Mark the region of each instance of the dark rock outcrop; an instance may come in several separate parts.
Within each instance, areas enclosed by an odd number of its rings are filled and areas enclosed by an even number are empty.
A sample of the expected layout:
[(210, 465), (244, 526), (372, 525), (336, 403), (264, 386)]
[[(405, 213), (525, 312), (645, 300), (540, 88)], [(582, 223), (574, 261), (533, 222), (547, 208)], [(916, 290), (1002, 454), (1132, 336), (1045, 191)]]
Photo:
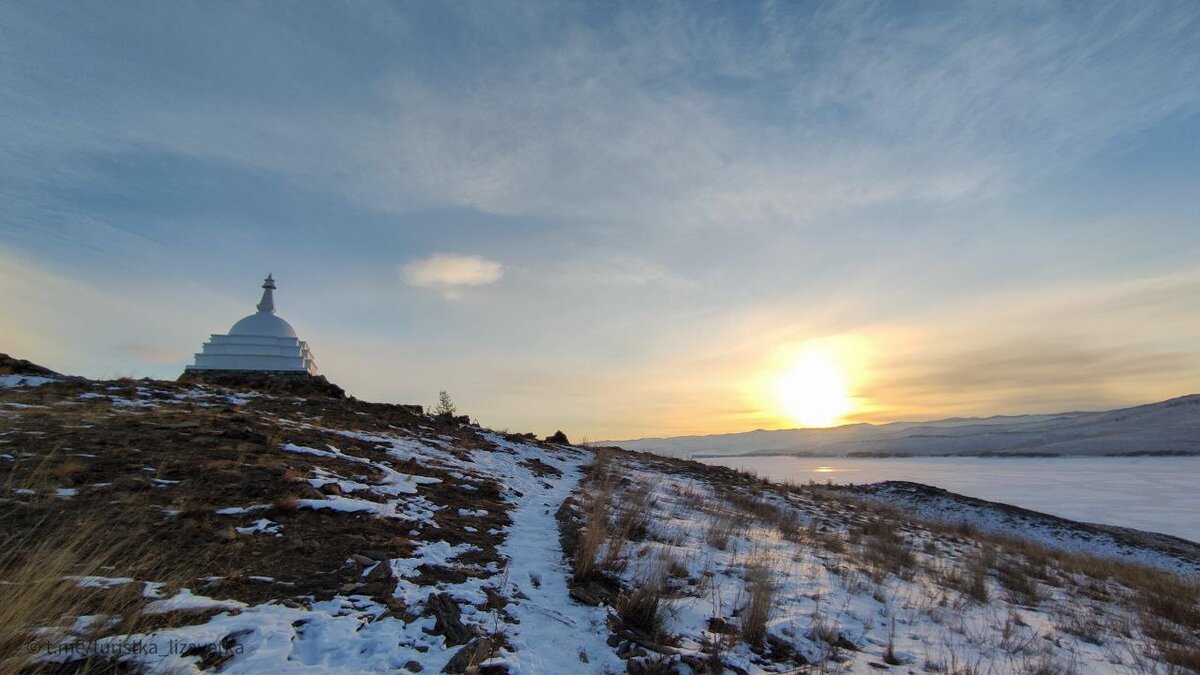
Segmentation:
[(311, 375), (305, 372), (279, 371), (209, 370), (186, 370), (176, 381), (183, 383), (195, 383), (215, 385), (232, 389), (248, 389), (268, 393), (310, 397), (317, 396), (325, 398), (343, 399), (347, 397), (344, 390), (320, 375)]
[(14, 358), (7, 354), (0, 353), (0, 375), (27, 375), (47, 377), (62, 377), (59, 373), (38, 365), (27, 360)]
[(426, 615), (435, 617), (435, 625), (432, 633), (444, 636), (446, 646), (455, 646), (465, 644), (472, 640), (476, 635), (475, 631), (464, 625), (461, 620), (461, 612), (458, 604), (450, 594), (444, 592), (432, 595), (427, 600), (425, 605)]

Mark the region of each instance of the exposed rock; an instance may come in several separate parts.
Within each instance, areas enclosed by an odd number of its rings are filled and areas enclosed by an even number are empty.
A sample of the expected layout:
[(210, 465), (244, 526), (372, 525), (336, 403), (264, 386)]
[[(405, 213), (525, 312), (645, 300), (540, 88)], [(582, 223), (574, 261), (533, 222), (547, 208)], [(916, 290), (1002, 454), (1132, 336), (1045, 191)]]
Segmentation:
[(326, 495), (343, 496), (344, 492), (337, 483), (326, 483), (317, 488), (322, 493)]
[[(469, 643), (475, 636), (474, 632), (463, 624), (461, 620), (461, 611), (457, 603), (451, 595), (443, 592), (429, 596), (425, 604), (426, 615), (435, 617), (435, 626), (431, 633), (443, 635), (447, 646), (452, 646)], [(461, 671), (443, 671), (447, 672), (463, 672)]]
[(570, 597), (584, 604), (594, 606), (606, 605), (611, 606), (615, 604), (620, 589), (611, 583), (607, 584), (597, 580), (590, 580), (585, 582), (573, 584), (568, 591)]
[(522, 465), (530, 469), (533, 474), (539, 477), (561, 477), (562, 473), (559, 469), (537, 458), (532, 458), (522, 463)]
[(552, 435), (546, 438), (547, 442), (552, 443), (566, 445), (570, 445), (570, 441), (563, 431), (559, 430)]
[(808, 665), (807, 659), (788, 642), (782, 638), (774, 634), (768, 633), (765, 640), (767, 648), (766, 655), (770, 660), (778, 662), (785, 662), (789, 661), (798, 665)]
[(17, 359), (6, 354), (0, 352), (0, 375), (28, 375), (48, 377), (62, 377), (59, 373), (46, 368), (23, 359)]
[[(452, 657), (442, 670), (443, 673), (465, 673), (471, 666), (475, 666), (490, 657), (495, 651), (497, 647), (496, 643), (490, 638), (478, 637), (471, 640)], [(508, 672), (506, 667), (501, 671), (492, 670), (488, 672)]]
[(558, 525), (560, 544), (564, 559), (572, 559), (577, 549), (583, 523), (575, 498), (572, 496), (565, 499), (555, 513), (555, 517)]
[(312, 375), (302, 371), (249, 371), (227, 370), (187, 370), (176, 380), (181, 383), (197, 383), (213, 385), (236, 389), (243, 389), (296, 396), (346, 399), (346, 394), (342, 388), (330, 382), (322, 375)]
[(393, 571), (389, 562), (378, 562), (365, 576), (366, 581), (370, 582), (383, 581), (393, 578)]
[(734, 634), (738, 633), (738, 628), (730, 622), (720, 617), (710, 617), (707, 622), (709, 632), (724, 634)]

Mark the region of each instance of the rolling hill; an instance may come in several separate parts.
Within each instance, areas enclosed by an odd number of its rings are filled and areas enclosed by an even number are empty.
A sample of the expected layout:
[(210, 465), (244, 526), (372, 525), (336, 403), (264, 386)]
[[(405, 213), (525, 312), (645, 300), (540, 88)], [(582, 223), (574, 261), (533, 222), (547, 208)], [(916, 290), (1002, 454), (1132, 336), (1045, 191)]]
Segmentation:
[(1200, 395), (1194, 394), (1155, 403), (1108, 411), (950, 419), (930, 422), (849, 425), (824, 429), (757, 430), (743, 433), (611, 441), (606, 443), (627, 449), (677, 456), (750, 455), (871, 456), (904, 455), (984, 455), (988, 454), (1077, 455), (1200, 454)]

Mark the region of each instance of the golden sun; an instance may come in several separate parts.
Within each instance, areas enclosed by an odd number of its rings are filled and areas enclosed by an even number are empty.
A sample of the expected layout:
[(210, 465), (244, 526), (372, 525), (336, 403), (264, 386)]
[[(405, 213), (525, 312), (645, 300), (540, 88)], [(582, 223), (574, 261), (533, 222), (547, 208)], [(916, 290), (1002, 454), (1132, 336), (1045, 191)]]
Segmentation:
[(777, 377), (775, 390), (777, 399), (784, 413), (797, 424), (804, 427), (826, 427), (835, 425), (854, 408), (854, 402), (848, 390), (847, 380), (832, 354), (818, 347), (809, 347), (796, 354), (791, 364)]

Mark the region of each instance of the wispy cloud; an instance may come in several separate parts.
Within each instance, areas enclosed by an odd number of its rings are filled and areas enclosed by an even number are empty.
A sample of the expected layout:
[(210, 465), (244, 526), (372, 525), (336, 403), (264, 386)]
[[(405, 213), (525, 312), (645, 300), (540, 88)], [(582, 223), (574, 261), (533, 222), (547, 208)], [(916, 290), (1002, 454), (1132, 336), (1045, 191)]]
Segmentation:
[(414, 287), (440, 290), (447, 298), (457, 298), (462, 288), (491, 284), (500, 280), (505, 272), (501, 263), (476, 255), (435, 254), (428, 257), (406, 263), (399, 268), (400, 274), (406, 283)]

